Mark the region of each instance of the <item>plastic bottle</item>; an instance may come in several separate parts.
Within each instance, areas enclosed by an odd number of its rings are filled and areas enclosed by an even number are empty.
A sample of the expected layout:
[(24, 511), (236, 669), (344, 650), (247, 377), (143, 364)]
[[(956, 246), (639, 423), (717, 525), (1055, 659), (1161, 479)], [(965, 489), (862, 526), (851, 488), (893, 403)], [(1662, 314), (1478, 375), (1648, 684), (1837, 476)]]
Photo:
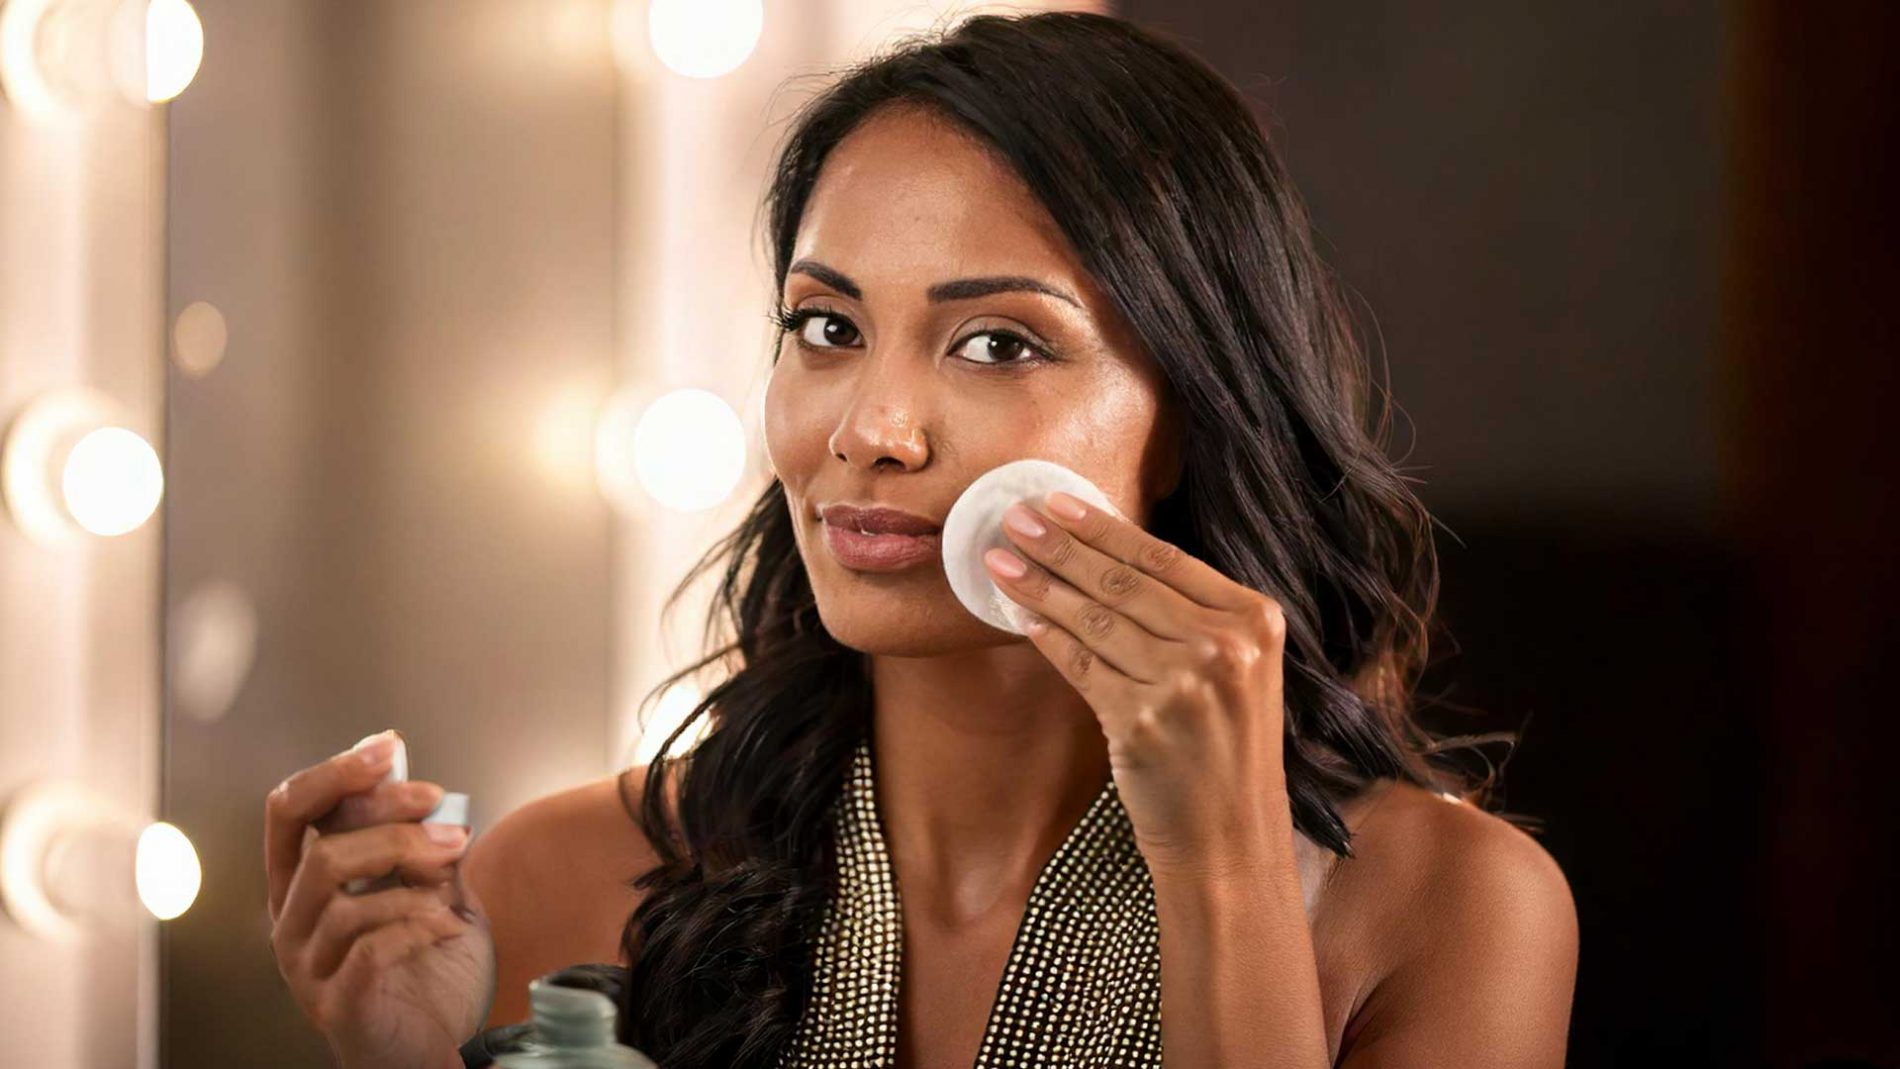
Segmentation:
[(499, 1055), (494, 1062), (496, 1069), (657, 1069), (656, 1063), (640, 1052), (615, 1041), (617, 1013), (614, 1003), (600, 992), (549, 983), (538, 978), (529, 984), (533, 1028), (521, 1042), (521, 1050)]

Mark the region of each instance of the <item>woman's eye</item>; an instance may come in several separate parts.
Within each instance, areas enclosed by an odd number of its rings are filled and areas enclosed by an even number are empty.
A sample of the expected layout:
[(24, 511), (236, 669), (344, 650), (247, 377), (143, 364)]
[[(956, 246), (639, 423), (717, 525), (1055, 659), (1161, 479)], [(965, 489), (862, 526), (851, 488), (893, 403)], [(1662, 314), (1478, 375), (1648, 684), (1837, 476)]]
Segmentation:
[(1024, 363), (1033, 361), (1043, 354), (1023, 338), (1005, 331), (992, 330), (976, 333), (965, 339), (958, 350), (964, 358), (976, 363), (991, 364)]
[(856, 328), (841, 316), (823, 312), (812, 311), (801, 314), (802, 321), (796, 325), (801, 342), (816, 348), (846, 347), (854, 343), (857, 336)]

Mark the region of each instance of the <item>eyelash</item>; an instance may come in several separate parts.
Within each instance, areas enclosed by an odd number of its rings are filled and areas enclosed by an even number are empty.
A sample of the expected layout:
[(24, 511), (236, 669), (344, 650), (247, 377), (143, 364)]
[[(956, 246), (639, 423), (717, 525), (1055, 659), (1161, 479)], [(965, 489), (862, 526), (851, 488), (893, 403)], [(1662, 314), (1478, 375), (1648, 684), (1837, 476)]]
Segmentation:
[[(849, 322), (848, 318), (833, 310), (820, 307), (811, 307), (794, 310), (781, 306), (769, 314), (781, 331), (793, 334), (796, 344), (810, 351), (824, 351), (843, 347), (833, 346), (814, 346), (804, 340), (799, 329), (813, 318), (835, 318)], [(954, 348), (959, 349), (973, 338), (988, 336), (1000, 337), (1018, 343), (1032, 355), (1010, 360), (989, 362), (971, 361), (981, 366), (1012, 367), (1055, 361), (1056, 357), (1048, 349), (1018, 333), (1002, 329), (987, 329), (971, 333), (958, 340)]]

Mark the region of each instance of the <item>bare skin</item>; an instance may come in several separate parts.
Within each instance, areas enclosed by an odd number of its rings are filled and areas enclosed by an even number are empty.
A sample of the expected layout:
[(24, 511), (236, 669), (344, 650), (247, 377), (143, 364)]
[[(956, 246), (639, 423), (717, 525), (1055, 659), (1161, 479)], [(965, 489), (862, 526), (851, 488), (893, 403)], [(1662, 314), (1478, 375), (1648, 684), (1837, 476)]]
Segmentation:
[[(889, 111), (865, 123), (829, 158), (802, 221), (784, 305), (825, 311), (784, 338), (766, 402), (766, 436), (826, 628), (872, 658), (881, 810), (906, 911), (899, 1064), (902, 1069), (965, 1069), (973, 1062), (1003, 963), (1037, 874), (1117, 764), (1100, 714), (1037, 644), (989, 629), (957, 605), (939, 566), (880, 573), (849, 569), (828, 551), (814, 510), (830, 501), (893, 506), (940, 522), (961, 489), (989, 467), (1028, 455), (1057, 458), (1092, 479), (1135, 525), (1178, 481), (1180, 425), (1157, 371), (1026, 188), (978, 145), (920, 112)], [(1240, 1038), (1270, 1038), (1244, 1064), (1558, 1066), (1562, 1061), (1576, 960), (1576, 918), (1564, 875), (1537, 843), (1497, 818), (1409, 785), (1384, 780), (1344, 806), (1357, 857), (1343, 863), (1298, 835), (1213, 860), (1229, 876), (1194, 887), (1170, 874), (1163, 917), (1164, 989), (1206, 994), (1195, 1029), (1247, 1051)], [(608, 779), (539, 802), (506, 819), (473, 844), (463, 871), (488, 908), (495, 935), (499, 991), (489, 1023), (522, 1019), (528, 978), (569, 962), (615, 960), (619, 928), (635, 901), (623, 882), (650, 862)], [(926, 292), (946, 280), (997, 276), (1035, 278), (1076, 300), (1020, 291), (933, 302)], [(1169, 1065), (1230, 1064), (1211, 1043), (1177, 1047), (1170, 1037)], [(1284, 785), (1260, 777), (1259, 812), (1284, 818)], [(1053, 363), (1012, 363), (1036, 351), (1056, 354)]]

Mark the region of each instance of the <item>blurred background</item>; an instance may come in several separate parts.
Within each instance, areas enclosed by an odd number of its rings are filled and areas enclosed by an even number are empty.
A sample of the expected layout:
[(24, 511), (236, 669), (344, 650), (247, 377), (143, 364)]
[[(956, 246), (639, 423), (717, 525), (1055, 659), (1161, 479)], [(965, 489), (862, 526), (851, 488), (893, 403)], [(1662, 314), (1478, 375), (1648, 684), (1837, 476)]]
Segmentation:
[[(261, 854), (263, 796), (284, 776), (387, 726), (406, 733), (414, 776), (472, 793), (476, 832), (524, 802), (639, 761), (695, 695), (676, 691), (639, 716), (641, 696), (697, 651), (698, 605), (661, 619), (660, 600), (766, 481), (757, 422), (773, 295), (755, 213), (783, 121), (840, 63), (970, 11), (1045, 6), (824, 0), (0, 0), (0, 728), (0, 1029), (16, 1063), (50, 1067), (327, 1065), (271, 961)], [(1439, 520), (1446, 628), (1426, 682), (1440, 731), (1519, 731), (1516, 749), (1494, 748), (1505, 810), (1534, 818), (1575, 890), (1583, 932), (1571, 1065), (1900, 1066), (1894, 763), (1899, 503), (1888, 468), (1900, 279), (1900, 82), (1891, 59), (1900, 10), (1886, 3), (1678, 0), (1622, 5), (1296, 0), (1125, 0), (1092, 6), (1171, 35), (1208, 60), (1252, 100), (1312, 207), (1326, 252), (1358, 295), (1400, 413), (1393, 447)]]

